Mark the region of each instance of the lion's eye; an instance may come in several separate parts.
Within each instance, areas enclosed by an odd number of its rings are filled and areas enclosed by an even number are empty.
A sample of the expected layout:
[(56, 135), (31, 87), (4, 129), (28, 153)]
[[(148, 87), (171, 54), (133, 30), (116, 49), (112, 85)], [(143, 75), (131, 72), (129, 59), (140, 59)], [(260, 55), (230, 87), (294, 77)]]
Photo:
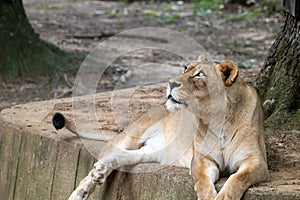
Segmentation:
[(196, 74), (195, 75), (196, 78), (200, 78), (206, 76), (204, 72), (202, 71), (200, 71)]

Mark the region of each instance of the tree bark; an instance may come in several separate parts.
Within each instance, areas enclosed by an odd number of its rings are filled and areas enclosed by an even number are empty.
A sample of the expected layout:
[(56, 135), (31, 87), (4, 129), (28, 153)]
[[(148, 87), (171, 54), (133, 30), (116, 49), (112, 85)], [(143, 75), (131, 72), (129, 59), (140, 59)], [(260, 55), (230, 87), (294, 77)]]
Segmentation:
[(56, 47), (40, 40), (39, 36), (35, 33), (28, 20), (24, 10), (22, 0), (0, 0), (0, 72), (1, 77), (14, 77), (22, 75), (35, 75), (48, 74), (54, 71), (56, 66), (61, 65), (63, 66), (69, 64), (68, 56)]
[[(264, 102), (265, 117), (269, 119), (269, 121), (273, 120), (275, 123), (282, 124), (279, 122), (287, 122), (291, 116), (291, 114), (296, 114), (299, 118), (300, 80), (300, 49), (299, 45), (300, 37), (299, 35), (300, 23), (297, 19), (288, 13), (286, 13), (284, 24), (281, 31), (278, 35), (269, 52), (267, 58), (261, 71), (261, 74), (255, 85), (257, 88)], [(299, 127), (299, 120), (298, 122), (297, 121)]]

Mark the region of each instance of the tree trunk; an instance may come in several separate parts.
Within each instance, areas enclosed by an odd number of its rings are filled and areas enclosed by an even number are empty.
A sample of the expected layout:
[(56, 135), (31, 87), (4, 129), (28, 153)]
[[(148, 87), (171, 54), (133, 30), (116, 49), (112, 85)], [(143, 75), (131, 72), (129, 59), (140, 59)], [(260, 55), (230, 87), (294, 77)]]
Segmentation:
[(39, 39), (39, 36), (35, 33), (28, 20), (24, 10), (22, 0), (0, 0), (0, 72), (1, 77), (14, 77), (22, 75), (35, 75), (48, 74), (54, 71), (56, 67), (60, 65), (64, 67), (71, 60), (68, 60), (66, 54), (54, 46), (47, 43)]
[(299, 110), (300, 98), (300, 49), (299, 45), (300, 37), (299, 35), (300, 23), (297, 19), (288, 13), (286, 13), (284, 24), (281, 31), (278, 35), (269, 52), (267, 58), (261, 71), (261, 76), (256, 82), (256, 86), (264, 102), (265, 116), (269, 122), (273, 122), (279, 125), (286, 122), (292, 122), (289, 120), (294, 120), (295, 125), (299, 127), (300, 114)]

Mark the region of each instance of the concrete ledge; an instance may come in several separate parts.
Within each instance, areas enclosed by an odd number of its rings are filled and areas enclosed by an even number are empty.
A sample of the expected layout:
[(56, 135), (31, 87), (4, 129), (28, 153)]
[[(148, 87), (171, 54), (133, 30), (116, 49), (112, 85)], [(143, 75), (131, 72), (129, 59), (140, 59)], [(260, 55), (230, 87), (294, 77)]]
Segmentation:
[[(59, 135), (52, 127), (51, 122), (52, 113), (58, 111), (70, 114), (72, 108), (71, 103), (71, 99), (58, 100), (39, 102), (20, 105), (1, 111), (0, 122), (0, 189), (1, 199), (27, 200), (63, 200), (67, 199), (70, 193), (83, 177), (89, 172), (95, 160), (85, 148), (79, 139), (66, 131), (59, 131)], [(110, 176), (104, 186), (98, 188), (90, 199), (101, 199), (105, 200), (114, 199), (130, 200), (151, 199), (172, 199), (176, 200), (189, 199), (196, 199), (193, 189), (193, 183), (187, 169), (176, 168), (172, 167), (167, 167), (161, 170), (149, 173), (137, 174), (117, 171)], [(283, 183), (276, 179), (276, 172), (272, 172), (270, 182), (251, 188), (245, 194), (244, 199), (300, 199), (300, 180), (294, 179), (294, 187), (285, 188)], [(137, 110), (136, 114), (141, 112), (152, 104), (157, 104), (163, 102), (164, 90), (160, 86), (151, 87), (153, 86), (138, 90), (133, 98), (134, 106)], [(102, 110), (107, 108), (103, 107), (96, 111), (102, 113), (97, 120), (113, 130), (115, 125), (111, 123), (113, 117)], [(104, 93), (97, 95), (96, 99), (102, 104), (108, 104), (110, 100), (110, 93)], [(217, 188), (220, 188), (224, 181), (224, 179), (217, 184)], [(105, 142), (98, 142), (97, 145), (102, 146)], [(132, 168), (134, 169), (142, 166), (138, 165)], [(144, 93), (148, 91), (152, 93)]]

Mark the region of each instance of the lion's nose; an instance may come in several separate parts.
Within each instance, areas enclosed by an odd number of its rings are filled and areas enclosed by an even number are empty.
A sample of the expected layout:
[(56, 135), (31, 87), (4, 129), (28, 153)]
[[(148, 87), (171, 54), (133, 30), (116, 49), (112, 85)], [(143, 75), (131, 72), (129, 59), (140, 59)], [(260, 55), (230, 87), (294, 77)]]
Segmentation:
[(169, 81), (169, 85), (170, 89), (171, 90), (177, 87), (180, 87), (181, 85), (181, 83), (180, 83)]

